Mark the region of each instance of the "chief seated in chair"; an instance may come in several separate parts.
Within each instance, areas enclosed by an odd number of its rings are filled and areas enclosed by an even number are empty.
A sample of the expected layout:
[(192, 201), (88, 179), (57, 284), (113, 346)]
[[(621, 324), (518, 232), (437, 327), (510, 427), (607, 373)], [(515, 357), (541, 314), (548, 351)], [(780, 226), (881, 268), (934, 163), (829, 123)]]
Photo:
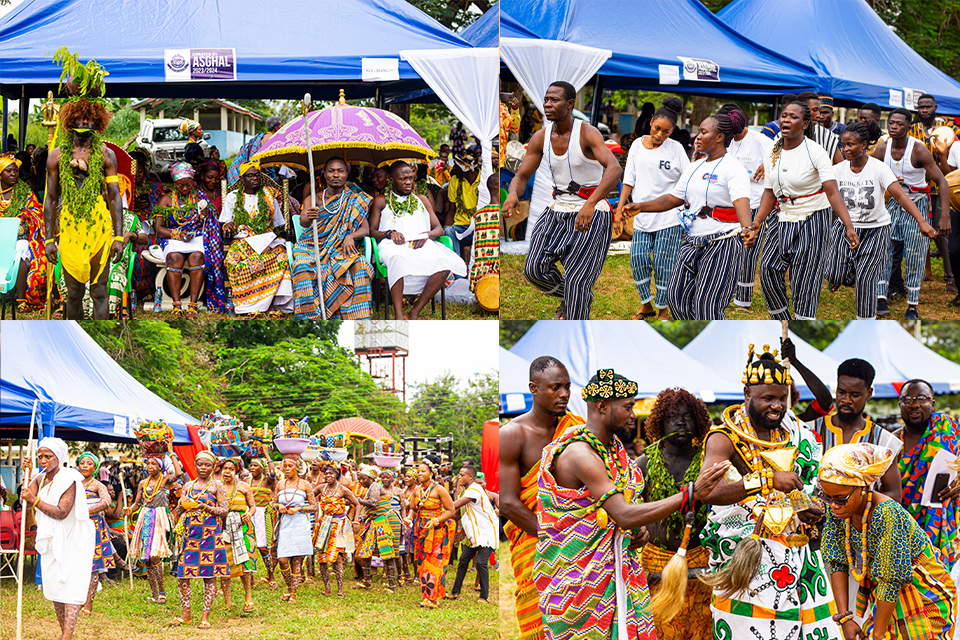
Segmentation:
[(293, 291), (287, 254), (283, 238), (278, 236), (283, 233), (284, 219), (280, 205), (266, 186), (256, 163), (246, 163), (240, 167), (240, 179), (232, 185), (224, 199), (219, 219), (225, 237), (234, 239), (226, 255), (224, 262), (232, 289), (232, 298), (236, 314), (260, 314), (273, 308), (271, 315), (293, 312)]
[[(377, 196), (371, 204), (370, 219), (371, 236), (377, 241), (380, 260), (386, 268), (390, 294), (396, 318), (417, 319), (421, 310), (440, 289), (451, 272), (460, 277), (466, 276), (466, 265), (458, 255), (436, 242), (430, 242), (445, 234), (428, 198), (413, 193), (416, 173), (407, 162), (399, 161), (391, 166), (391, 186), (384, 196)], [(405, 293), (420, 293), (408, 315), (403, 314), (403, 297)]]
[(311, 206), (309, 192), (305, 192), (303, 209), (299, 219), (305, 231), (293, 250), (293, 283), (295, 295), (295, 312), (298, 319), (321, 318), (320, 292), (317, 285), (317, 262), (314, 252), (313, 221), (316, 221), (320, 271), (327, 319), (369, 319), (371, 315), (371, 289), (372, 267), (364, 258), (361, 251), (363, 238), (369, 234), (367, 215), (371, 199), (367, 194), (346, 187), (349, 170), (347, 163), (342, 158), (331, 158), (323, 168), (323, 188), (317, 195), (316, 207)]

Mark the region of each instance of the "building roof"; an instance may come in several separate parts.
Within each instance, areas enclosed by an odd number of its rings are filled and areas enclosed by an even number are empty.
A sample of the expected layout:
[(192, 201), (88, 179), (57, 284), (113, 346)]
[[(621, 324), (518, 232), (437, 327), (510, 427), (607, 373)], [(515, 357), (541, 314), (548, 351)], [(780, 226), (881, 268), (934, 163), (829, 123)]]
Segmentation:
[[(201, 104), (215, 104), (226, 108), (229, 110), (249, 116), (259, 121), (263, 120), (262, 116), (254, 112), (244, 108), (230, 101), (219, 99), (202, 100)], [(156, 98), (145, 98), (128, 106), (132, 109), (139, 109), (144, 107), (148, 108), (155, 106), (164, 101), (164, 99)]]

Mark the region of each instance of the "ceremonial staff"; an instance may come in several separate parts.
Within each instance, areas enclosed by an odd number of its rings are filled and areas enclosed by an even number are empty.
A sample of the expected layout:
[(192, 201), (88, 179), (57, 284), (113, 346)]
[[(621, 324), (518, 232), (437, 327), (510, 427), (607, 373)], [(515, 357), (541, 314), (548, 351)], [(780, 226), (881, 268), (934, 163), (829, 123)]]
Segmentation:
[[(23, 505), (21, 516), (19, 550), (17, 573), (17, 581), (18, 585), (17, 596), (17, 617), (16, 634), (17, 640), (22, 640), (22, 601), (23, 579), (23, 569), (25, 546), (25, 536), (27, 505)], [(34, 402), (29, 430), (27, 457), (31, 462), (32, 468), (33, 450), (33, 439), (36, 414), (39, 401), (35, 400)], [(25, 477), (21, 479), (21, 494), (23, 487), (33, 479)], [(21, 460), (21, 467), (23, 464), (23, 460)]]
[[(316, 202), (314, 168), (309, 128), (307, 120), (307, 113), (311, 100), (310, 94), (306, 92), (302, 104), (304, 130), (306, 143), (309, 172), (309, 178), (311, 201), (311, 206), (316, 209)], [(319, 256), (317, 221), (315, 218), (312, 225), (313, 229), (313, 245), (315, 262), (317, 269), (317, 283), (321, 310), (323, 321), (327, 319), (324, 293), (321, 274), (321, 266)]]

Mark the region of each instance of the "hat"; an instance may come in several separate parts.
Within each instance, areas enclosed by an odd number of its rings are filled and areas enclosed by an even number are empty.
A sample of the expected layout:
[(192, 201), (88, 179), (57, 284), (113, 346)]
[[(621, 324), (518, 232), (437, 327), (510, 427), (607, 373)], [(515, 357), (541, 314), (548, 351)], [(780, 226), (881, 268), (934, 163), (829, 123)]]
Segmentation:
[(777, 384), (792, 385), (792, 379), (788, 368), (782, 365), (777, 359), (777, 351), (770, 352), (770, 345), (763, 345), (763, 353), (754, 361), (754, 344), (750, 344), (747, 363), (742, 378), (742, 384), (749, 386), (763, 384)]
[(185, 119), (180, 125), (179, 129), (183, 134), (187, 135), (196, 128), (200, 128), (201, 125), (196, 121), (191, 119)]
[(818, 473), (821, 480), (835, 484), (849, 486), (871, 486), (881, 478), (893, 461), (893, 453), (891, 449), (867, 443), (856, 443), (835, 446), (827, 451), (821, 460)]
[(834, 105), (834, 99), (832, 95), (828, 94), (821, 94), (820, 99), (821, 107), (827, 106), (833, 109)]
[(187, 178), (192, 179), (195, 174), (195, 170), (193, 166), (186, 162), (179, 162), (172, 165), (170, 169), (171, 175), (174, 181), (175, 182)]
[(15, 157), (15, 153), (9, 152), (8, 153), (0, 154), (0, 171), (5, 170), (7, 166), (15, 163), (19, 168), (21, 165), (21, 161)]
[(637, 383), (615, 373), (613, 369), (601, 369), (595, 374), (581, 392), (583, 400), (590, 402), (615, 399), (632, 398), (636, 396), (638, 391)]

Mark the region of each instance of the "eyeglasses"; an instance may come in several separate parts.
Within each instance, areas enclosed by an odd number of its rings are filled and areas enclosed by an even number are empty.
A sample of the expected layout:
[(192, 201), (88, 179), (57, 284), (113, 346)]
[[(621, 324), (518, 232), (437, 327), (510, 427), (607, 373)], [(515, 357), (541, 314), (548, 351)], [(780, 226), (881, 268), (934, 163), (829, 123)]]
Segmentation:
[(899, 399), (900, 404), (902, 404), (906, 406), (917, 405), (933, 400), (932, 396), (923, 395), (925, 396), (904, 396)]
[(814, 495), (818, 498), (829, 504), (833, 504), (839, 508), (846, 506), (850, 498), (856, 493), (856, 489), (852, 490), (846, 497), (838, 497), (830, 496), (824, 493), (821, 487), (818, 486), (814, 491)]

